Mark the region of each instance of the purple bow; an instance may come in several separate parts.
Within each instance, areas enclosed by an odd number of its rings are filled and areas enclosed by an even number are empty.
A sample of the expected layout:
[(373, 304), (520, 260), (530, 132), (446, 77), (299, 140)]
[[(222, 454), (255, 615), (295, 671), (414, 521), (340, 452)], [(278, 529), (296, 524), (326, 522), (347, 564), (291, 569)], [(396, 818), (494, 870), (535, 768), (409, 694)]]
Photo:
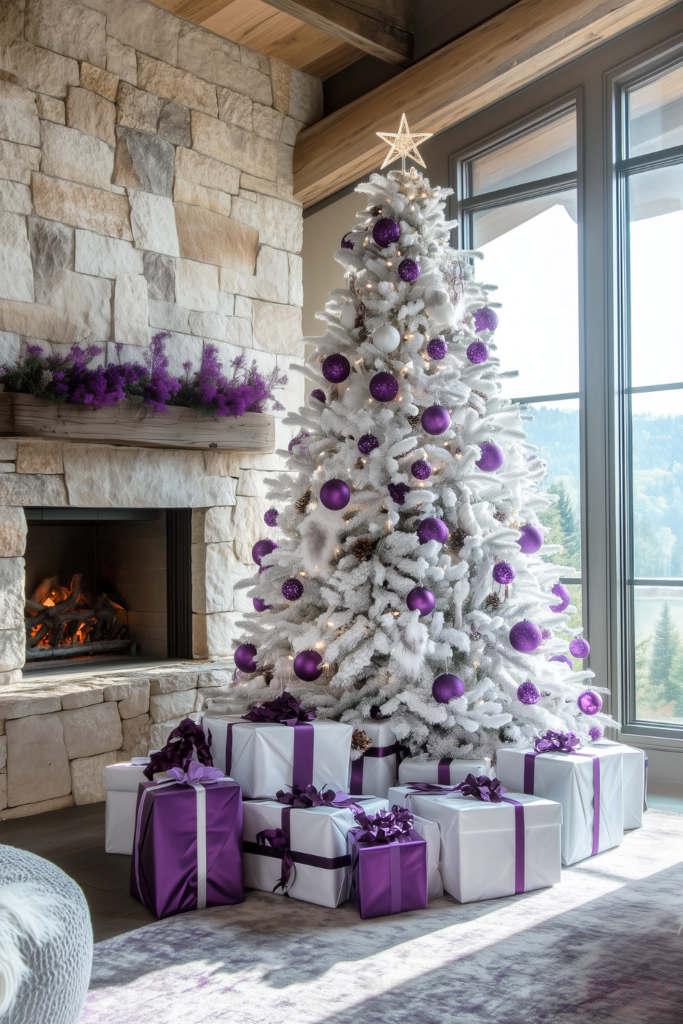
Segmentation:
[(186, 770), (178, 766), (172, 768), (168, 770), (168, 775), (172, 777), (176, 782), (184, 784), (201, 783), (209, 783), (216, 782), (227, 777), (219, 769), (196, 762), (189, 762)]
[(578, 735), (573, 732), (561, 733), (548, 730), (545, 736), (541, 737), (536, 737), (534, 741), (534, 748), (537, 753), (543, 753), (556, 751), (572, 753), (583, 745)]
[(187, 717), (171, 733), (163, 749), (151, 755), (149, 763), (144, 771), (145, 777), (151, 781), (155, 773), (163, 772), (175, 767), (186, 768), (191, 761), (195, 749), (198, 761), (211, 767), (213, 763), (209, 745), (212, 739), (209, 732), (208, 742), (202, 728)]
[(252, 708), (246, 715), (242, 716), (245, 720), (256, 722), (274, 722), (293, 726), (296, 722), (306, 722), (315, 718), (315, 712), (311, 710), (306, 711), (301, 706), (300, 701), (286, 690), (278, 697), (259, 706)]
[(357, 802), (342, 791), (336, 792), (330, 789), (319, 791), (311, 784), (304, 789), (294, 785), (291, 792), (277, 791), (276, 798), (278, 802), (296, 808), (307, 808), (323, 806), (332, 807), (348, 807), (357, 806)]
[(280, 828), (264, 830), (256, 834), (256, 841), (259, 846), (271, 846), (282, 858), (282, 874), (276, 885), (272, 891), (275, 892), (279, 888), (285, 889), (289, 880), (290, 874), (293, 868), (293, 862), (290, 851), (290, 838), (288, 832)]
[(361, 809), (355, 812), (354, 817), (360, 828), (354, 831), (356, 842), (360, 844), (385, 844), (399, 840), (403, 836), (409, 836), (413, 823), (413, 816), (408, 809), (394, 805), (391, 811), (381, 811), (370, 817)]
[(486, 776), (479, 776), (477, 777), (469, 773), (464, 781), (454, 788), (459, 791), (465, 796), (471, 796), (480, 801), (495, 803), (502, 802), (503, 795), (508, 790), (501, 785), (500, 781), (496, 778), (490, 778)]

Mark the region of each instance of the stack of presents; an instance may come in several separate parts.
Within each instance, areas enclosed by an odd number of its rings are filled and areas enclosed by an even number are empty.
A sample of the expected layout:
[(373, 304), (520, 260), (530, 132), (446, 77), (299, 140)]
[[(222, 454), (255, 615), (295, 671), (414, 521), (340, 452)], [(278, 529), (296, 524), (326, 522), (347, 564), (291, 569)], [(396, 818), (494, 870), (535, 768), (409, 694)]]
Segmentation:
[(646, 759), (643, 751), (603, 739), (584, 747), (576, 735), (550, 732), (536, 739), (534, 749), (499, 749), (495, 777), (487, 760), (404, 758), (389, 721), (378, 718), (355, 731), (351, 725), (316, 719), (287, 693), (250, 711), (235, 698), (209, 702), (198, 725), (187, 718), (171, 735), (163, 750), (106, 768), (106, 852), (132, 854), (131, 892), (159, 918), (193, 909), (242, 902), (246, 886), (334, 908), (349, 899), (364, 918), (426, 908), (428, 901), (447, 892), (462, 903), (532, 891), (559, 882), (562, 868), (621, 844), (624, 830), (641, 826), (646, 790)]

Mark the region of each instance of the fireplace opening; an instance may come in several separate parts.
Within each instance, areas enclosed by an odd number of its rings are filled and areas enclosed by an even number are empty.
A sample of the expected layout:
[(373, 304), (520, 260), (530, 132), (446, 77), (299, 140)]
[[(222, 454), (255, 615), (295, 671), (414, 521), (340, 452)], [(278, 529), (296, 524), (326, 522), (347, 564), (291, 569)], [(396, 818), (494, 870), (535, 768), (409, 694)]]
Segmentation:
[(64, 664), (66, 659), (140, 657), (146, 659), (191, 658), (191, 509), (136, 509), (40, 508), (25, 508), (28, 526), (26, 553), (26, 667)]

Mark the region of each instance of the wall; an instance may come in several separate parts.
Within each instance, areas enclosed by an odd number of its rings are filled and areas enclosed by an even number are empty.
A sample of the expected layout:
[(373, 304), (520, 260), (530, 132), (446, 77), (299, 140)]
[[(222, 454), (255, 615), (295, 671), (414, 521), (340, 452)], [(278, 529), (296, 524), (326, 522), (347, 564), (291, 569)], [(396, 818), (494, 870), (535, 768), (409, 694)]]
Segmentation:
[(365, 196), (346, 190), (340, 197), (331, 202), (322, 203), (305, 216), (303, 232), (303, 283), (304, 303), (302, 324), (304, 337), (318, 336), (325, 331), (325, 324), (315, 319), (316, 312), (323, 310), (329, 293), (333, 288), (345, 287), (344, 270), (333, 258), (333, 254), (340, 246), (342, 237), (355, 225), (357, 212), (366, 206)]

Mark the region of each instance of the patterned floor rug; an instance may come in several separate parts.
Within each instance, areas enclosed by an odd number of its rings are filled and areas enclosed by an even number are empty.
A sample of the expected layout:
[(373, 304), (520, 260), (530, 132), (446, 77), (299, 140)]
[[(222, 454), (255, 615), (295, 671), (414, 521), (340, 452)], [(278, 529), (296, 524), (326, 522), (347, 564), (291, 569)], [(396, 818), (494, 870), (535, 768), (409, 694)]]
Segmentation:
[(349, 904), (333, 910), (252, 890), (243, 905), (184, 914), (97, 944), (91, 987), (79, 1024), (346, 1024), (536, 1024), (540, 1022), (596, 1022), (664, 1024), (683, 1019), (683, 815), (651, 809), (643, 828), (627, 834), (622, 846), (565, 871), (559, 886), (515, 897), (462, 906), (448, 896), (430, 903), (428, 910), (361, 922)]

